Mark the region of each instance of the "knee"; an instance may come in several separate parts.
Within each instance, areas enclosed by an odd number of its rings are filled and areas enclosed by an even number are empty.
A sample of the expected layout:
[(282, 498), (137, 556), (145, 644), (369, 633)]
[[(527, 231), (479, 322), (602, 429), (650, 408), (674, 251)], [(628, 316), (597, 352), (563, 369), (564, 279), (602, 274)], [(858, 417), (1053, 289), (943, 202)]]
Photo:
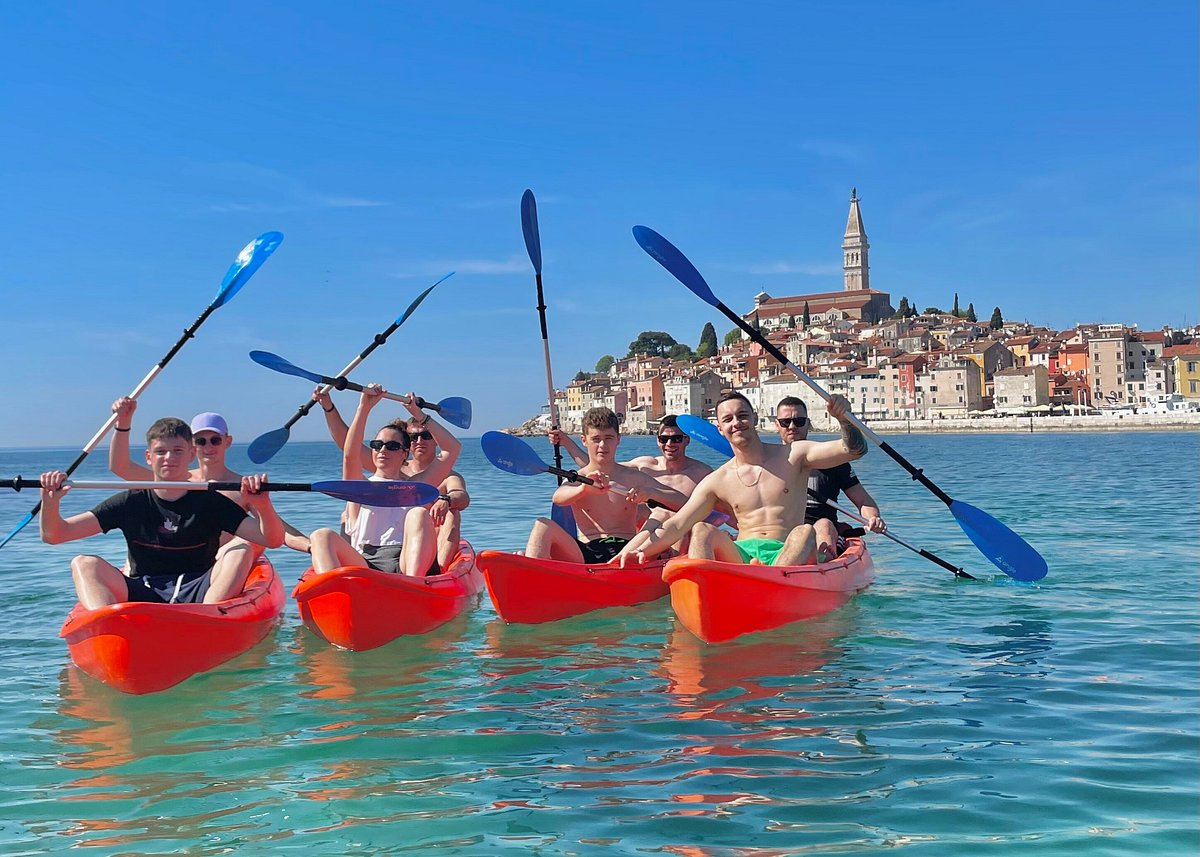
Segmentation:
[(414, 507), (406, 513), (404, 521), (404, 527), (406, 532), (414, 532), (425, 528), (432, 525), (432, 521), (427, 510), (423, 507)]
[(76, 581), (87, 579), (95, 579), (99, 565), (102, 560), (97, 555), (78, 555), (73, 558), (70, 565), (73, 579)]
[(311, 533), (309, 538), (310, 544), (314, 549), (319, 546), (326, 547), (332, 542), (334, 538), (341, 538), (340, 534), (330, 528), (321, 528)]

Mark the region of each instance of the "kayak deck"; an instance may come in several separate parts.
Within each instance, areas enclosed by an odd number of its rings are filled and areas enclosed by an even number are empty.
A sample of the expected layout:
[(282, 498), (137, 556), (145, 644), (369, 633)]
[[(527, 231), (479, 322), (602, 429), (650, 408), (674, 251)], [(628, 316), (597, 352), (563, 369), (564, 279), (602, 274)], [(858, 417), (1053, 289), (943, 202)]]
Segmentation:
[(478, 561), (486, 582), (489, 595), (497, 612), (505, 622), (534, 624), (559, 620), (603, 608), (636, 605), (664, 597), (669, 591), (661, 576), (666, 559), (653, 560), (643, 564), (629, 564), (624, 568), (602, 564), (587, 564), (532, 558), (517, 554), (490, 550), (481, 552)]
[(338, 647), (355, 651), (364, 651), (382, 646), (401, 636), (427, 633), (448, 622), (463, 611), (484, 586), (477, 568), (475, 550), (464, 539), (448, 567), (441, 574), (424, 577), (382, 572), (369, 568), (346, 566), (319, 575), (309, 567), (293, 591), (303, 621), (316, 635)]
[(89, 610), (79, 604), (70, 612), (59, 634), (67, 644), (72, 661), (87, 674), (123, 692), (142, 695), (167, 689), (198, 673), (206, 671), (245, 652), (263, 639), (282, 611), (286, 600), (282, 584), (269, 560), (260, 556), (251, 571), (241, 595), (216, 604), (167, 604), (126, 602)]
[(681, 557), (671, 560), (666, 566), (663, 576), (670, 589), (672, 606), (677, 616), (686, 628), (706, 643), (720, 642), (824, 614), (838, 608), (874, 580), (874, 564), (861, 538), (850, 538), (843, 554), (826, 563), (809, 566), (781, 566), (747, 565)]

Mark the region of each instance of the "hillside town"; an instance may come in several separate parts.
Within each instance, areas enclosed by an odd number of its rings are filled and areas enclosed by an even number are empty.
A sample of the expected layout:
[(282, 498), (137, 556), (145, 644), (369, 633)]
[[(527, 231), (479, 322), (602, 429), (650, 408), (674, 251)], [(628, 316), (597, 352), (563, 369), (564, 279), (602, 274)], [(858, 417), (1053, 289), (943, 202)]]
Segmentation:
[[(998, 306), (987, 321), (977, 320), (973, 304), (960, 311), (957, 294), (951, 311), (930, 307), (920, 312), (903, 297), (897, 310), (888, 293), (870, 288), (869, 247), (856, 191), (852, 191), (843, 248), (844, 283), (841, 291), (779, 297), (760, 292), (744, 318), (824, 388), (849, 399), (855, 412), (868, 421), (941, 422), (1065, 414), (1080, 417), (1160, 412), (1200, 418), (1200, 329), (1146, 331), (1121, 323), (1083, 323), (1063, 332), (1028, 322), (1004, 321)], [(825, 410), (819, 396), (736, 327), (718, 348), (712, 336), (710, 348), (672, 358), (668, 347), (674, 340), (658, 332), (647, 332), (631, 345), (629, 357), (602, 360), (597, 373), (581, 373), (555, 396), (558, 422), (569, 431), (577, 431), (583, 414), (591, 407), (605, 405), (620, 415), (626, 433), (651, 432), (664, 414), (690, 414), (709, 418), (722, 392), (735, 388), (753, 402), (764, 428), (773, 420), (776, 403), (788, 395), (805, 400), (818, 428)], [(537, 421), (548, 422), (548, 403)]]

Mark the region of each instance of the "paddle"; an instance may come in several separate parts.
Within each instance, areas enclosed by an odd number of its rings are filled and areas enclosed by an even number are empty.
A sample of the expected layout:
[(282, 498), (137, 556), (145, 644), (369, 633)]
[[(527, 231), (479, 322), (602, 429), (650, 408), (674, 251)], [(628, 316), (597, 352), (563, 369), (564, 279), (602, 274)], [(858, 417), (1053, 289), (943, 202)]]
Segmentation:
[[(129, 398), (137, 399), (175, 355), (214, 311), (229, 302), (280, 244), (284, 236), (278, 232), (265, 232), (244, 247), (228, 270), (214, 299), (167, 353), (129, 394)], [(77, 458), (65, 469), (67, 474), (73, 473), (115, 424), (117, 419), (116, 413), (112, 413), (104, 424), (84, 446)], [(39, 501), (0, 544), (1, 549), (39, 513), (41, 505)]]
[[(521, 216), (523, 236), (531, 263), (534, 268), (538, 303), (537, 307), (540, 323), (547, 385), (548, 403), (551, 428), (559, 428), (553, 383), (542, 278), (542, 258), (535, 197), (531, 189), (526, 189), (521, 199)], [(577, 533), (573, 512), (569, 507), (554, 506), (551, 511), (551, 518), (573, 536)], [(561, 469), (563, 460), (560, 444), (554, 444), (555, 467)], [(560, 485), (563, 478), (558, 479)]]
[[(329, 480), (311, 483), (263, 483), (260, 490), (275, 492), (318, 492), (342, 500), (366, 505), (387, 507), (418, 506), (435, 501), (438, 496), (437, 487), (425, 483), (404, 481)], [(241, 489), (241, 482), (100, 481), (67, 481), (63, 485), (78, 489), (106, 489), (112, 491), (154, 489), (181, 489), (191, 491), (237, 491)], [(10, 488), (18, 492), (26, 487), (40, 488), (39, 480), (19, 477), (0, 480), (0, 488)]]
[[(677, 419), (677, 424), (681, 431), (693, 439), (728, 457), (732, 457), (732, 448), (728, 441), (712, 423), (692, 415), (679, 415)], [(926, 550), (914, 547), (889, 532), (885, 531), (880, 534), (911, 550), (962, 578), (975, 580), (975, 577)], [(856, 513), (827, 499), (825, 503), (862, 524), (869, 524), (867, 520)], [(808, 489), (809, 494), (815, 499), (820, 499), (816, 493)]]
[[(298, 408), (296, 413), (282, 427), (259, 436), (248, 447), (247, 454), (251, 461), (261, 464), (270, 460), (288, 441), (291, 427), (306, 415), (316, 403), (316, 399), (310, 399)], [(396, 320), (385, 330), (375, 336), (371, 344), (344, 368), (338, 375), (346, 376), (362, 362), (408, 319), (427, 296), (441, 283), (456, 273), (451, 271), (422, 292)], [(326, 384), (321, 392), (326, 393), (333, 389), (332, 385)]]
[[(1033, 581), (1044, 577), (1048, 570), (1046, 562), (1038, 552), (1016, 533), (988, 513), (949, 496), (853, 414), (847, 414), (849, 418), (858, 429), (948, 507), (962, 529), (984, 556), (1006, 574), (1018, 580)], [(635, 226), (632, 233), (639, 245), (692, 292), (710, 305), (718, 309), (782, 364), (827, 401), (831, 398), (829, 394), (748, 323), (719, 300), (693, 265), (676, 247), (652, 229), (642, 226)]]
[[(549, 473), (556, 475), (560, 482), (565, 481), (594, 485), (596, 481), (575, 471), (546, 464), (528, 443), (517, 437), (502, 432), (488, 431), (481, 438), (481, 446), (485, 455), (494, 466), (509, 473), (525, 476)], [(729, 522), (729, 516), (715, 510), (705, 521), (716, 526)], [(644, 501), (651, 508), (665, 508), (669, 511), (677, 511), (653, 499)], [(608, 489), (622, 495), (628, 493), (613, 482)]]
[[(304, 378), (317, 383), (326, 384), (335, 389), (362, 392), (364, 387), (347, 379), (343, 376), (333, 377), (310, 372), (294, 365), (285, 359), (272, 353), (258, 350), (248, 353), (252, 360), (266, 367), (282, 373)], [(381, 397), (407, 404), (414, 402), (418, 407), (440, 413), (448, 422), (465, 429), (471, 427), (472, 407), (470, 401), (461, 397), (450, 397), (435, 403), (431, 403), (418, 396), (412, 399), (406, 396), (384, 392)]]

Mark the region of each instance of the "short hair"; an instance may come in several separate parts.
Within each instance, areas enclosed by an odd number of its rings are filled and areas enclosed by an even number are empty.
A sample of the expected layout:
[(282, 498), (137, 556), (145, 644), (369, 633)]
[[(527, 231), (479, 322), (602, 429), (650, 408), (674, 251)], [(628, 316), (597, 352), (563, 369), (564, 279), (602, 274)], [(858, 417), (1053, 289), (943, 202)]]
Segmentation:
[(660, 421), (659, 426), (660, 430), (663, 428), (674, 428), (678, 429), (677, 419), (676, 415), (671, 414), (663, 417)]
[(755, 410), (749, 399), (741, 393), (735, 390), (730, 390), (722, 395), (718, 400), (714, 409), (718, 408), (723, 403), (734, 400), (739, 400), (745, 404), (753, 415)]
[(165, 440), (177, 437), (181, 438), (190, 443), (192, 442), (192, 433), (188, 424), (179, 418), (171, 417), (163, 417), (154, 422), (146, 432), (146, 441), (148, 445), (157, 440)]
[(786, 396), (778, 402), (776, 409), (776, 413), (781, 408), (788, 407), (801, 408), (806, 415), (808, 411), (807, 404), (802, 400), (793, 396)]
[(619, 433), (620, 429), (619, 419), (611, 409), (602, 406), (592, 408), (585, 413), (582, 420), (582, 428), (585, 434), (588, 429), (597, 429), (610, 428)]

